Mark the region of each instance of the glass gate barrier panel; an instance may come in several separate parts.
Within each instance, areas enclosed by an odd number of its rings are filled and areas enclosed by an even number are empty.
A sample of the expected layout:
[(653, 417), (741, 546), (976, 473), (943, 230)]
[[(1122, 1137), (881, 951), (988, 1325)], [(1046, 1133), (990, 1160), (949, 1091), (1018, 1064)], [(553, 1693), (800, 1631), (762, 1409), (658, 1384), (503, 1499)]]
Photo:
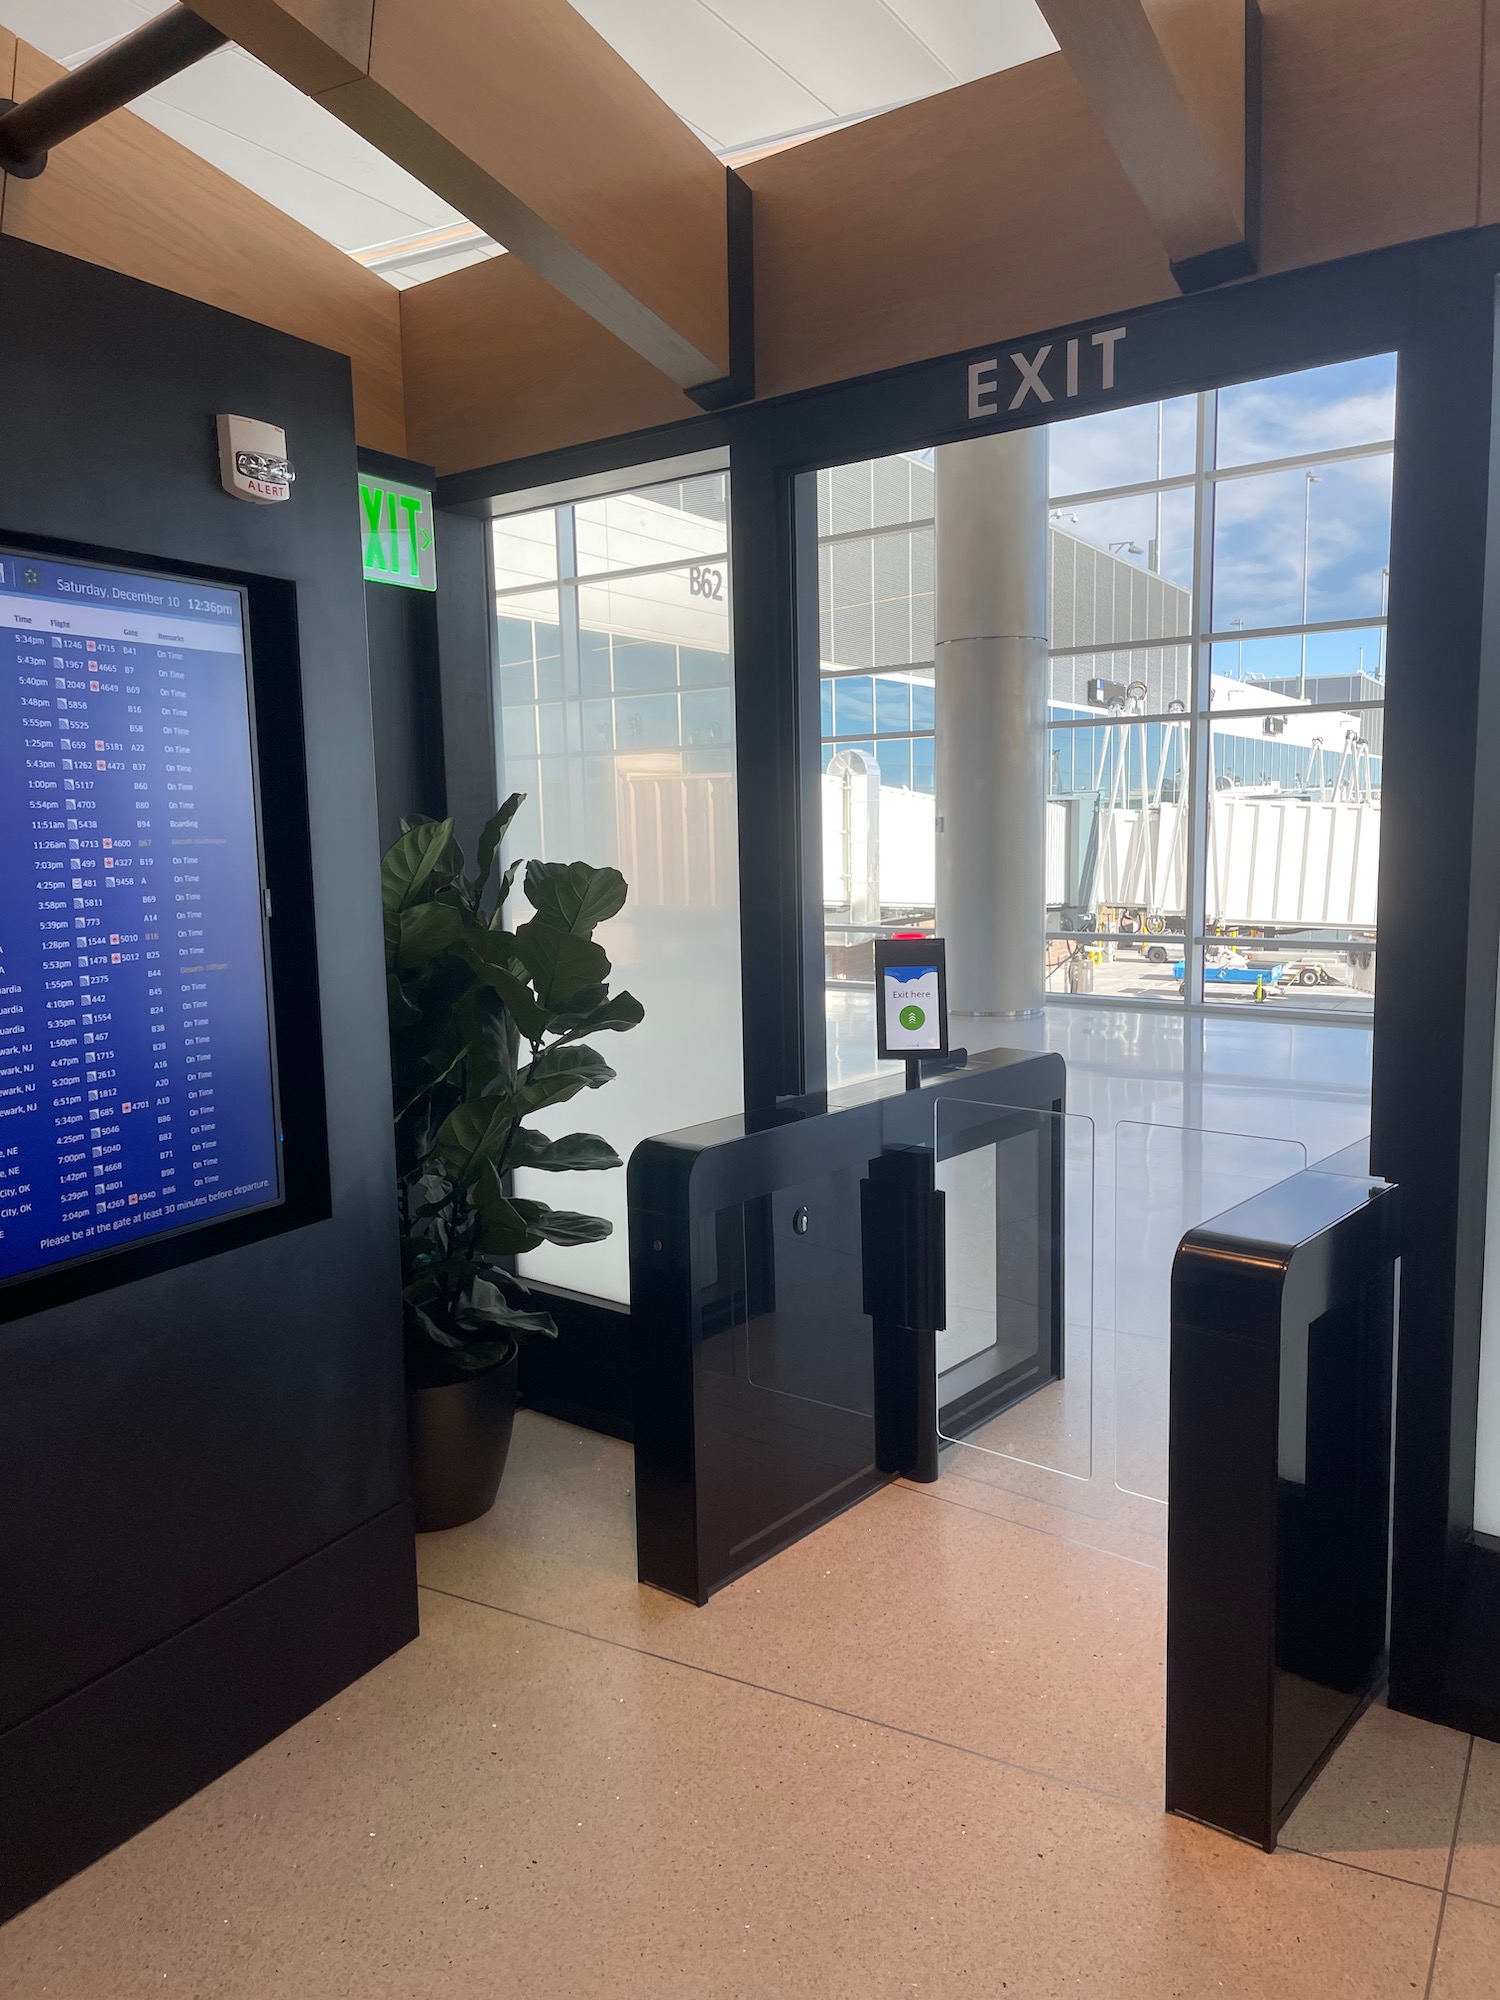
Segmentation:
[(939, 1442), (963, 1448), (948, 1469), (1044, 1496), (1055, 1477), (1087, 1481), (1092, 1471), (1095, 1128), (1090, 1118), (1060, 1111), (985, 1103), (948, 1095), (934, 1104), (936, 1183), (944, 1198), (946, 1319), (936, 1343)]
[(1048, 1263), (1068, 1174), (1050, 1118), (1067, 1090), (1062, 1058), (1048, 1051), (980, 1051), (962, 1072), (930, 1076), (913, 1092), (895, 1075), (654, 1137), (637, 1146), (628, 1168), (632, 1308), (636, 1337), (635, 1501), (640, 1579), (697, 1602), (895, 1476), (931, 1476), (938, 1428), (931, 1357), (943, 1315), (941, 1198), (935, 1184), (934, 1106), (961, 1091), (975, 1109), (948, 1151), (991, 1148), (999, 1162), (989, 1209), (993, 1334), (968, 1325), (962, 1358), (945, 1371), (972, 1422), (1055, 1376), (1067, 1344), (1051, 1319), (1063, 1288)]
[(1172, 1263), (1187, 1231), (1308, 1168), (1306, 1149), (1298, 1141), (1125, 1119), (1116, 1124), (1113, 1149), (1114, 1225), (1110, 1281), (1104, 1289), (1110, 1334), (1107, 1370), (1100, 1368), (1099, 1400), (1112, 1409), (1116, 1485), (1125, 1493), (1165, 1504), (1167, 1497)]
[(766, 1192), (718, 1214), (716, 1221), (727, 1255), (738, 1260), (738, 1309), (735, 1318), (743, 1348), (736, 1366), (725, 1366), (768, 1395), (813, 1403), (868, 1419), (874, 1414), (874, 1375), (870, 1324), (862, 1303), (861, 1168), (848, 1165)]

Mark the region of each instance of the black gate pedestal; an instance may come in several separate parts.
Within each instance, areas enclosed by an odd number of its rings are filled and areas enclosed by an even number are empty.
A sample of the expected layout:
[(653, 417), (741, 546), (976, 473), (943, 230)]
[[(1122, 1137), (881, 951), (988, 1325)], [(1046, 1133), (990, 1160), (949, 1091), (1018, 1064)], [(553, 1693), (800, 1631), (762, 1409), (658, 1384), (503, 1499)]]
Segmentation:
[(1397, 1190), (1369, 1179), (1306, 1171), (1189, 1232), (1179, 1247), (1172, 1278), (1166, 1808), (1273, 1849), (1284, 1821), (1384, 1677)]
[(935, 1185), (939, 1102), (954, 1107), (950, 1149), (1019, 1143), (1023, 1166), (1003, 1177), (1006, 1201), (1026, 1209), (1026, 1239), (1043, 1246), (1048, 1276), (1035, 1295), (1036, 1367), (971, 1390), (975, 1422), (1035, 1387), (1062, 1350), (1059, 1127), (1066, 1068), (1057, 1054), (992, 1050), (906, 1091), (900, 1076), (782, 1105), (762, 1119), (733, 1118), (645, 1140), (629, 1162), (632, 1317), (636, 1340), (635, 1499), (639, 1579), (697, 1603), (898, 1475), (935, 1477), (939, 1413), (934, 1338), (942, 1322), (943, 1198)]
[(939, 1477), (939, 1430), (937, 1334), (945, 1322), (944, 1196), (935, 1186), (935, 1151), (919, 1147), (893, 1147), (872, 1161), (861, 1187), (864, 1310), (873, 1331), (875, 1446), (880, 1471), (930, 1484)]

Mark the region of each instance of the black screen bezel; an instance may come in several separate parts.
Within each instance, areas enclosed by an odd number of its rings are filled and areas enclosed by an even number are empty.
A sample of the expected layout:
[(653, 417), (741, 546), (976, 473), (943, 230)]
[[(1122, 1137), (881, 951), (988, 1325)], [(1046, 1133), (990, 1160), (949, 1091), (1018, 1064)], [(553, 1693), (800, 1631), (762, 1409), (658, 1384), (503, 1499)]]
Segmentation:
[(280, 1138), (281, 1198), (230, 1215), (191, 1221), (143, 1241), (101, 1248), (64, 1263), (44, 1266), (0, 1282), (0, 1324), (319, 1221), (332, 1212), (303, 723), (296, 587), (289, 580), (0, 528), (0, 544), (17, 553), (187, 583), (198, 582), (238, 590), (245, 605), (253, 774), (259, 820), (261, 870), (268, 905), (265, 926), (273, 1073)]
[[(949, 1018), (944, 939), (934, 937), (918, 939), (877, 939), (874, 946), (875, 972), (877, 1057), (881, 1060), (936, 1060), (950, 1054)], [(892, 1049), (888, 1046), (883, 984), (884, 972), (891, 967), (936, 965), (938, 977), (940, 1027), (940, 1044), (937, 1048), (920, 1050)]]

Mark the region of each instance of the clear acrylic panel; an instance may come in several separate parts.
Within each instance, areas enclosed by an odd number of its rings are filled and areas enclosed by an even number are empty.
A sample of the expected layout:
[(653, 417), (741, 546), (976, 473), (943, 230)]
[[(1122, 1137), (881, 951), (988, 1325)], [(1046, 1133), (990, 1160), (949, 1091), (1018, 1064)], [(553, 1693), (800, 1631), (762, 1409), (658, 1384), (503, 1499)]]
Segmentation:
[(1397, 357), (1392, 352), (1226, 387), (1218, 392), (1217, 464), (1220, 468), (1391, 440), (1394, 436)]
[[(506, 841), (505, 858), (576, 859), (620, 868), (630, 888), (625, 908), (599, 932), (613, 963), (615, 989), (633, 992), (646, 1010), (643, 1024), (600, 1050), (618, 1076), (608, 1090), (540, 1114), (538, 1123), (551, 1137), (580, 1127), (601, 1134), (625, 1160), (645, 1135), (731, 1113), (742, 1103), (737, 808), (724, 475), (624, 495), (615, 514), (606, 501), (588, 503), (622, 552), (635, 532), (664, 536), (675, 551), (701, 538), (720, 558), (693, 566), (510, 593), (497, 599), (499, 788), (528, 795)], [(524, 1168), (517, 1191), (607, 1218), (615, 1232), (607, 1241), (579, 1246), (544, 1245), (519, 1260), (523, 1276), (619, 1301), (629, 1294), (625, 1173), (548, 1175)], [(528, 913), (518, 886), (511, 921)]]
[(678, 670), (672, 649), (680, 647), (728, 658), (730, 604), (727, 560), (721, 556), (716, 562), (646, 573), (619, 579), (602, 578), (578, 586), (579, 619), (585, 634), (613, 636), (614, 646), (613, 676), (616, 693), (646, 692), (675, 684)]
[[(1060, 569), (1066, 561), (1069, 540), (1112, 560), (1094, 565), (1095, 599), (1083, 609), (1097, 619), (1100, 629), (1082, 637), (1118, 638), (1184, 631), (1193, 578), (1194, 510), (1192, 491), (1181, 488), (1098, 501), (1072, 503), (1050, 509), (1053, 559)], [(1054, 622), (1053, 645), (1071, 643), (1056, 635), (1067, 628), (1068, 607), (1061, 577), (1054, 575), (1060, 615)], [(1124, 569), (1137, 573), (1128, 588)]]
[(1393, 454), (1384, 452), (1372, 456), (1222, 479), (1215, 484), (1212, 627), (1216, 633), (1337, 620), (1379, 618), (1383, 613), (1389, 567)]
[(860, 1189), (862, 1170), (844, 1167), (753, 1198), (737, 1206), (733, 1240), (740, 1256), (744, 1377), (757, 1389), (869, 1417), (874, 1411), (873, 1357), (869, 1322), (864, 1313)]
[(493, 523), (494, 583), (497, 591), (503, 592), (557, 579), (558, 570), (555, 510), (549, 509), (500, 517)]
[[(1282, 700), (1320, 705), (1384, 700), (1386, 650), (1384, 626), (1377, 622), (1357, 628), (1285, 633), (1271, 638), (1244, 639), (1237, 636), (1245, 621), (1230, 618), (1226, 636), (1210, 646), (1214, 708), (1278, 706)], [(1389, 579), (1382, 572), (1381, 599), (1383, 607)], [(1243, 693), (1227, 684), (1244, 683)]]
[(577, 502), (574, 512), (578, 575), (583, 576), (618, 569), (635, 569), (717, 556), (721, 567), (728, 559), (728, 483), (726, 474), (717, 473)]
[(931, 449), (822, 469), (818, 475), (819, 535), (824, 536), (853, 533), (918, 521), (930, 522), (933, 514), (933, 479)]
[(1185, 395), (1162, 403), (1148, 403), (1055, 422), (1048, 427), (1049, 491), (1053, 496), (1066, 496), (1192, 473), (1194, 460), (1196, 425), (1196, 398)]
[(1115, 1128), (1112, 1359), (1107, 1393), (1113, 1407), (1116, 1486), (1128, 1493), (1164, 1503), (1167, 1499), (1171, 1271), (1177, 1248), (1188, 1230), (1307, 1168), (1307, 1150), (1295, 1141), (1123, 1119)]
[(945, 1197), (947, 1322), (937, 1342), (939, 1436), (961, 1450), (950, 1466), (967, 1476), (1045, 1496), (1051, 1478), (1090, 1479), (1093, 1455), (1092, 1406), (1094, 1302), (1095, 1127), (1085, 1116), (946, 1097), (935, 1102), (936, 1180)]

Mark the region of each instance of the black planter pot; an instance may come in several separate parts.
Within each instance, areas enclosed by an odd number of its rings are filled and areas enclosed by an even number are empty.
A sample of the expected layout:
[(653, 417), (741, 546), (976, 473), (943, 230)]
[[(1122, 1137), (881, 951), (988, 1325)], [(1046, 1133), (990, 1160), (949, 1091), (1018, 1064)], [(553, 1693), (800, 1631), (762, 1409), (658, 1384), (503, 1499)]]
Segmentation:
[(411, 1493), (417, 1531), (428, 1532), (458, 1526), (484, 1515), (495, 1501), (510, 1447), (517, 1392), (519, 1349), (513, 1346), (509, 1357), (480, 1372), (444, 1370), (431, 1362), (408, 1374), (407, 1407)]

